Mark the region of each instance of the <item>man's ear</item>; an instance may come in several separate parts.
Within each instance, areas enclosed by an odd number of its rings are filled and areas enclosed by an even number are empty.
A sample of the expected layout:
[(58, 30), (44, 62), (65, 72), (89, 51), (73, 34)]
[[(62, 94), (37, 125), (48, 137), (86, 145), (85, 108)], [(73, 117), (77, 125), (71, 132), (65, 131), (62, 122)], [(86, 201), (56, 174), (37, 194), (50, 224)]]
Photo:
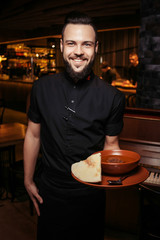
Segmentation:
[(96, 40), (95, 47), (95, 51), (97, 54), (98, 50), (99, 42), (97, 41)]
[(62, 53), (63, 51), (63, 41), (64, 40), (60, 39), (60, 49)]

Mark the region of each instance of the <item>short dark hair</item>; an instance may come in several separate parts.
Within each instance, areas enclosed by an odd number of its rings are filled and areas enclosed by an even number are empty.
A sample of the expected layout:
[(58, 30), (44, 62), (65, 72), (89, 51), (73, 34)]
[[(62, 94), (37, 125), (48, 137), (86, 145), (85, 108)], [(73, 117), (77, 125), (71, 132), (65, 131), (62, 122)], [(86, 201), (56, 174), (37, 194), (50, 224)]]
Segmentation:
[(135, 52), (131, 52), (130, 51), (129, 56), (133, 57), (131, 56), (137, 56), (138, 58), (138, 54)]
[(95, 38), (97, 42), (97, 29), (93, 21), (93, 19), (86, 14), (78, 11), (73, 11), (66, 15), (66, 17), (64, 23), (64, 25), (62, 29), (62, 40), (63, 38), (64, 32), (67, 25), (70, 24), (80, 24), (89, 25), (93, 27), (95, 34)]
[(104, 69), (108, 67), (109, 67), (109, 63), (106, 61), (102, 62), (103, 63), (99, 66), (103, 69)]

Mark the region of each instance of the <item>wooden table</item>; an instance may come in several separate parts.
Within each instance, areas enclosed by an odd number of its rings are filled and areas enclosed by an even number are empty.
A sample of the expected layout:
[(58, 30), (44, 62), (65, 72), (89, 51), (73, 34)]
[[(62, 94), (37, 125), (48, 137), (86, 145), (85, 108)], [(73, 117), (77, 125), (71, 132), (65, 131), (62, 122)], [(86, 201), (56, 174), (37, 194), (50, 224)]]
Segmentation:
[(125, 80), (121, 81), (116, 81), (112, 82), (112, 85), (116, 87), (119, 90), (125, 94), (126, 102), (126, 106), (129, 107), (135, 107), (135, 103), (136, 91), (136, 86), (132, 85), (129, 80)]
[(23, 142), (25, 135), (26, 129), (26, 125), (19, 123), (8, 123), (4, 124), (1, 124), (0, 127), (0, 148), (5, 147), (12, 146), (17, 144)]
[[(9, 169), (11, 169), (15, 162), (15, 146), (20, 143), (23, 143), (27, 126), (23, 124), (19, 123), (7, 123), (5, 124), (1, 124), (0, 127), (0, 168), (1, 172), (0, 181), (1, 189), (5, 188), (4, 187), (3, 177), (2, 177), (4, 169), (6, 166), (7, 165)], [(4, 159), (4, 153), (7, 152), (8, 154), (8, 161)], [(12, 180), (11, 176), (9, 176), (11, 178), (11, 182)], [(8, 193), (7, 194), (8, 196)]]

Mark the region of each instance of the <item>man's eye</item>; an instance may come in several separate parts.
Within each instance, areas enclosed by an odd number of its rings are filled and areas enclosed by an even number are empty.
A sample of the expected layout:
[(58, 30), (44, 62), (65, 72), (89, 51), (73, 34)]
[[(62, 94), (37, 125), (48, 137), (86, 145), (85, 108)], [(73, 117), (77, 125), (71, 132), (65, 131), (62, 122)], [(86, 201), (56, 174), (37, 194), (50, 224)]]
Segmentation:
[(84, 43), (84, 46), (87, 47), (92, 47), (92, 44), (90, 43)]
[(68, 42), (67, 45), (70, 46), (74, 46), (74, 43), (72, 42)]

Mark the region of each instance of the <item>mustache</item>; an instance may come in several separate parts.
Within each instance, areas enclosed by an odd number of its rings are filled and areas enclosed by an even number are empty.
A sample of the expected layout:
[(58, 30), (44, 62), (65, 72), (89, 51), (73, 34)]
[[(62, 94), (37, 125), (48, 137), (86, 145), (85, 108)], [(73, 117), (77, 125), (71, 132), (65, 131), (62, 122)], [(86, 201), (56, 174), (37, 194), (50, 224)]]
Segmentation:
[(89, 59), (84, 56), (73, 56), (75, 57), (70, 57), (70, 59), (74, 60), (78, 59), (79, 60), (85, 60)]

